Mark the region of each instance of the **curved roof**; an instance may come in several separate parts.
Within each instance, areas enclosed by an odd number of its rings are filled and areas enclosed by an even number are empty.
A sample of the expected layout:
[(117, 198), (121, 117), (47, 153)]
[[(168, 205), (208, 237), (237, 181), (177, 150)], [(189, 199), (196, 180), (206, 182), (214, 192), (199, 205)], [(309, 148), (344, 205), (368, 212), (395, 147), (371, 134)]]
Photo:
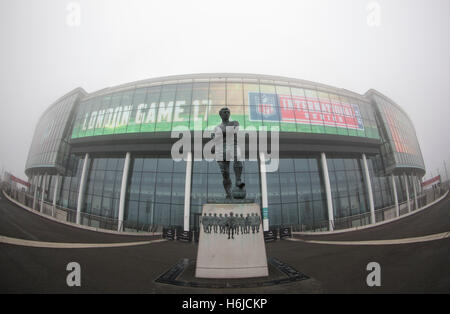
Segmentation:
[(86, 99), (97, 96), (114, 92), (130, 89), (137, 87), (143, 87), (157, 85), (174, 84), (181, 83), (209, 81), (220, 81), (222, 80), (233, 81), (237, 80), (250, 83), (257, 82), (281, 85), (285, 85), (314, 88), (321, 90), (331, 91), (339, 94), (357, 98), (364, 101), (368, 101), (368, 99), (363, 95), (341, 88), (339, 88), (324, 84), (300, 79), (278, 76), (260, 74), (238, 73), (200, 73), (198, 74), (188, 74), (159, 77), (140, 80), (109, 87), (90, 93), (86, 97)]

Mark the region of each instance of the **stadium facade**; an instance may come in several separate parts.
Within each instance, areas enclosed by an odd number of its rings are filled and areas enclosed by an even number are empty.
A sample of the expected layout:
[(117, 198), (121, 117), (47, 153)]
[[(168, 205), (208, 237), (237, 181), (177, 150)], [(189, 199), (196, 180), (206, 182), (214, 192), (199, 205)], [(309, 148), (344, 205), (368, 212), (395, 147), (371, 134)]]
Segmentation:
[(389, 98), (372, 89), (362, 95), (347, 90), (307, 81), (276, 76), (220, 73), (172, 76), (139, 81), (105, 89), (89, 94), (80, 87), (58, 99), (40, 116), (26, 162), (26, 173), (31, 183), (29, 194), (69, 213), (73, 222), (101, 227), (113, 221), (113, 228), (122, 231), (157, 230), (167, 225), (192, 230), (197, 227), (202, 205), (223, 196), (222, 177), (217, 163), (196, 158), (189, 152), (187, 160), (173, 161), (170, 148), (178, 139), (171, 136), (171, 131), (183, 126), (192, 132), (210, 130), (221, 122), (218, 112), (223, 106), (231, 109), (231, 120), (239, 121), (241, 130), (266, 128), (279, 131), (279, 168), (272, 172), (263, 172), (267, 157), (264, 153), (244, 162), (243, 178), (246, 183), (247, 195), (261, 205), (262, 214), (271, 227), (292, 226), (294, 230), (311, 231), (330, 230), (373, 223), (379, 220), (376, 214), (394, 206), (394, 214), (399, 216), (399, 204), (407, 201), (409, 211), (420, 188), (419, 181), (426, 171), (413, 124), (404, 110)]

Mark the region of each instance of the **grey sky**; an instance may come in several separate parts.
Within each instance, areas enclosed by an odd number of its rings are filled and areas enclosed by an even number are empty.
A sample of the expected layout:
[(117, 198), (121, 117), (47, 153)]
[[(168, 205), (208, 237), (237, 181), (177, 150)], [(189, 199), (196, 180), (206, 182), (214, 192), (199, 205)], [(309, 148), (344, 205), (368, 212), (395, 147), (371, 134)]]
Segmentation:
[[(38, 118), (53, 101), (76, 87), (81, 86), (88, 92), (119, 84), (142, 79), (169, 75), (212, 72), (233, 72), (278, 75), (314, 81), (348, 89), (361, 94), (372, 88), (384, 93), (405, 109), (414, 123), (427, 168), (427, 176), (443, 166), (444, 159), (450, 171), (449, 121), (450, 115), (450, 6), (449, 0), (417, 1), (370, 1), (360, 0), (268, 1), (218, 0), (196, 1), (126, 1), (0, 0), (0, 166), (25, 179), (24, 169), (29, 147)], [(81, 6), (80, 25), (71, 26), (72, 16), (67, 7), (71, 2)], [(379, 25), (374, 27), (376, 10), (370, 3), (379, 4)]]

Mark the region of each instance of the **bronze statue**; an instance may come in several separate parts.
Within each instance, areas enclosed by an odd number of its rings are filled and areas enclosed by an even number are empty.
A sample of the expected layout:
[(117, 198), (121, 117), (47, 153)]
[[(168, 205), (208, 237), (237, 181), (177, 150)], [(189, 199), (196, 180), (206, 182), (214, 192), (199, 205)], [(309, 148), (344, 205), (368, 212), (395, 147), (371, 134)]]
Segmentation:
[[(227, 199), (233, 199), (231, 198), (241, 199), (245, 198), (245, 184), (241, 178), (243, 166), (243, 162), (237, 159), (240, 154), (238, 150), (237, 139), (237, 135), (239, 128), (239, 121), (229, 121), (230, 115), (230, 111), (226, 106), (219, 111), (222, 122), (221, 124), (215, 127), (215, 138), (217, 139), (222, 138), (222, 143), (221, 147), (215, 147), (216, 152), (216, 156), (223, 157), (217, 160), (223, 177), (223, 183)], [(233, 157), (234, 162), (233, 167), (236, 179), (235, 188), (231, 190), (232, 182), (230, 176), (230, 161)], [(229, 156), (230, 149), (233, 148), (233, 156)], [(232, 128), (232, 132), (227, 133), (227, 127)]]

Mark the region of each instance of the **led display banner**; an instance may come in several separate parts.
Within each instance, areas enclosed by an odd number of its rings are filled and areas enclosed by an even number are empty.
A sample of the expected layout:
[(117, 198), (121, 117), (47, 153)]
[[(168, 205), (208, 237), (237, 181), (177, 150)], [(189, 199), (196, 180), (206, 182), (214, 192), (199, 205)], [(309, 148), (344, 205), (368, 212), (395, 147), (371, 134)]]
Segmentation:
[(335, 103), (328, 101), (297, 96), (283, 95), (279, 95), (268, 93), (255, 93), (249, 92), (250, 114), (250, 121), (257, 121), (285, 122), (289, 123), (321, 125), (348, 128), (359, 130), (364, 130), (364, 128), (358, 105), (352, 104)]
[(32, 185), (28, 182), (23, 180), (12, 175), (10, 177), (11, 181), (13, 181), (17, 183), (21, 184), (27, 187), (29, 187)]
[(439, 175), (437, 176), (436, 176), (421, 183), (422, 188), (423, 187), (426, 187), (435, 183), (440, 182), (441, 182), (441, 176)]
[[(134, 103), (131, 99), (114, 106), (103, 106), (99, 98), (89, 100), (81, 105), (73, 128), (72, 139), (100, 135), (130, 133), (157, 132), (170, 132), (175, 126), (184, 126), (192, 130), (212, 129), (221, 122), (218, 112), (224, 105), (215, 104), (213, 95), (208, 99), (181, 99), (173, 101), (145, 102)], [(365, 128), (359, 105), (301, 96), (248, 91), (246, 105), (229, 105), (232, 119), (240, 122), (241, 128), (252, 127), (258, 128), (263, 125), (269, 127), (275, 126), (280, 127), (280, 132), (299, 132), (347, 135), (378, 138), (375, 126)]]

